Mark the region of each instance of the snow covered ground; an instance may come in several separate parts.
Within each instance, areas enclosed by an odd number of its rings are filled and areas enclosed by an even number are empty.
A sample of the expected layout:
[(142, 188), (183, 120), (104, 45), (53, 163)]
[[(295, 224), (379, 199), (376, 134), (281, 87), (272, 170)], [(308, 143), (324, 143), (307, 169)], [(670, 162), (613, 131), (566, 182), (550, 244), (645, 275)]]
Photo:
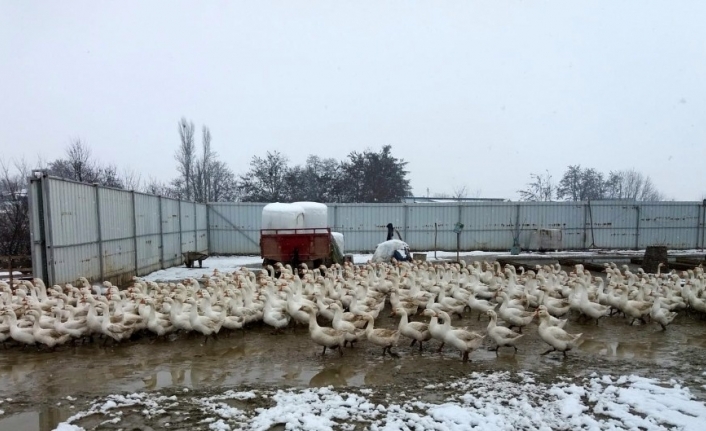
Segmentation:
[(409, 430), (572, 430), (576, 429), (595, 430), (626, 429), (655, 430), (674, 429), (702, 431), (706, 422), (706, 407), (702, 401), (695, 400), (689, 390), (673, 380), (666, 382), (635, 376), (618, 377), (593, 375), (583, 378), (546, 383), (538, 382), (536, 376), (527, 372), (473, 372), (465, 377), (452, 379), (445, 383), (423, 384), (406, 392), (388, 393), (367, 388), (334, 389), (330, 387), (298, 389), (230, 390), (207, 396), (193, 394), (186, 389), (172, 394), (138, 393), (102, 397), (58, 426), (59, 430), (107, 429), (130, 428), (136, 423), (167, 428), (223, 430), (248, 429), (257, 430), (282, 429), (330, 430), (334, 429)]

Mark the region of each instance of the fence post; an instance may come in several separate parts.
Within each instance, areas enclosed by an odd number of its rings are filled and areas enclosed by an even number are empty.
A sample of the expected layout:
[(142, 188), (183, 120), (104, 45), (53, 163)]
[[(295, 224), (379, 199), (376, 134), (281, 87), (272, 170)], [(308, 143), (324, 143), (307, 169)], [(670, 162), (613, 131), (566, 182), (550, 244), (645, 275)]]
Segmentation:
[(634, 207), (636, 211), (636, 225), (635, 246), (635, 250), (639, 250), (639, 244), (640, 224), (640, 205), (636, 204)]
[(206, 212), (206, 250), (209, 255), (211, 253), (210, 244), (210, 206), (208, 202), (205, 204)]
[(198, 252), (198, 241), (197, 234), (198, 236), (197, 221), (197, 205), (195, 201), (193, 203), (193, 208), (194, 228), (194, 251)]
[[(705, 249), (704, 248), (704, 231), (706, 231), (706, 198), (701, 202), (701, 206), (699, 208), (699, 213), (700, 217), (696, 222), (698, 227), (699, 219), (701, 222), (701, 250)], [(699, 245), (699, 231), (700, 230), (696, 229), (696, 247), (700, 246)]]
[(588, 213), (588, 206), (584, 203), (582, 203), (584, 209), (583, 230), (583, 248), (584, 250), (588, 248), (587, 237), (587, 233), (588, 233), (587, 229)]
[(340, 228), (338, 226), (338, 204), (334, 204), (334, 208), (333, 227), (336, 229)]
[[(46, 175), (43, 173), (39, 179), (35, 181), (34, 187), (30, 181), (31, 189), (29, 190), (36, 190), (37, 196), (37, 208), (38, 216), (37, 223), (40, 237), (39, 244), (41, 248), (41, 268), (38, 268), (41, 272), (38, 278), (42, 279), (46, 284), (50, 284), (48, 267), (47, 254), (46, 222), (45, 217), (46, 213), (45, 200), (43, 191), (44, 183), (46, 179)], [(33, 270), (37, 267), (35, 260), (35, 252), (36, 234), (32, 244)], [(30, 221), (34, 220), (33, 212), (30, 212)]]
[(99, 259), (100, 275), (101, 281), (105, 281), (104, 265), (103, 246), (102, 235), (100, 203), (100, 196), (98, 184), (93, 184), (95, 192), (96, 210), (97, 239), (98, 243), (99, 255)]
[[(463, 213), (463, 206), (461, 202), (459, 200), (458, 205), (458, 211), (457, 218), (458, 216), (457, 223), (460, 225), (462, 223)], [(460, 232), (457, 236), (457, 248), (460, 249)]]
[(178, 200), (178, 213), (179, 241), (179, 246), (180, 244), (178, 260), (179, 259), (183, 259), (183, 244), (182, 223), (182, 214), (181, 207), (182, 201)]
[(409, 208), (407, 204), (403, 204), (403, 208), (404, 214), (403, 212), (403, 217), (404, 229), (403, 227), (405, 242), (406, 240), (409, 245), (408, 228), (408, 212)]
[(158, 195), (159, 211), (159, 224), (160, 246), (160, 268), (165, 270), (164, 261), (164, 244), (163, 223), (164, 225), (163, 218), (162, 197)]
[(137, 213), (135, 191), (131, 190), (133, 210), (133, 228), (134, 258), (135, 276), (138, 276), (139, 269), (138, 264), (138, 251), (137, 228)]
[[(52, 224), (51, 207), (49, 185), (49, 180), (45, 177), (43, 181), (44, 193), (43, 191), (46, 226), (46, 248), (49, 252), (47, 257), (48, 279), (48, 284), (54, 285), (56, 279), (55, 262), (54, 247)], [(49, 261), (52, 264), (49, 266)]]

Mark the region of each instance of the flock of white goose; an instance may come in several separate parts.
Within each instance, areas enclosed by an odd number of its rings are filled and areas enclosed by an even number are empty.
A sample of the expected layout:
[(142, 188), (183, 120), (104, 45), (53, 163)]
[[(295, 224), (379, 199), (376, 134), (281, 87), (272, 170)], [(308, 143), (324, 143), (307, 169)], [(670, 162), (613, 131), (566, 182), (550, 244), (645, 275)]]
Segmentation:
[[(648, 274), (612, 264), (605, 264), (606, 277), (594, 277), (579, 264), (569, 274), (557, 264), (537, 266), (532, 270), (484, 262), (463, 263), (393, 262), (393, 264), (335, 265), (330, 268), (302, 269), (301, 274), (288, 266), (268, 267), (268, 271), (253, 271), (246, 268), (228, 274), (215, 270), (212, 275), (176, 283), (156, 283), (134, 278), (132, 287), (121, 290), (107, 282), (93, 287), (84, 277), (75, 285), (46, 287), (41, 280), (21, 281), (12, 286), (0, 280), (0, 343), (7, 344), (45, 345), (52, 349), (64, 343), (98, 339), (120, 341), (128, 340), (136, 333), (151, 333), (160, 338), (174, 332), (194, 332), (210, 337), (225, 329), (234, 330), (261, 321), (279, 331), (293, 324), (308, 325), (311, 340), (324, 348), (338, 349), (341, 356), (346, 345), (365, 340), (378, 346), (391, 355), (403, 336), (420, 345), (434, 339), (459, 351), (464, 361), (489, 337), (495, 349), (516, 346), (524, 328), (538, 317), (538, 336), (551, 347), (545, 354), (554, 351), (565, 353), (575, 347), (582, 334), (568, 334), (563, 328), (569, 313), (578, 314), (580, 319), (599, 321), (603, 316), (623, 316), (628, 324), (649, 318), (666, 329), (679, 311), (689, 309), (706, 314), (706, 282), (702, 266), (683, 272)], [(464, 316), (468, 311), (489, 317), (487, 331), (480, 333), (452, 325), (452, 316)], [(396, 328), (376, 328), (374, 323), (388, 302), (400, 321)], [(409, 316), (428, 316), (426, 321), (410, 321)], [(498, 325), (499, 318), (508, 326)]]

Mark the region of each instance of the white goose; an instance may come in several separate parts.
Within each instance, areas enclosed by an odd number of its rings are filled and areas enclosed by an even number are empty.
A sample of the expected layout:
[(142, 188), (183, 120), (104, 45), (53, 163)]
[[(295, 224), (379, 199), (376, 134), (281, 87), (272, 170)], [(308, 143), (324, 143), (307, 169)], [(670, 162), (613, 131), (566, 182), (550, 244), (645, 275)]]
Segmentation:
[(581, 333), (577, 334), (570, 334), (557, 326), (552, 326), (549, 322), (549, 314), (546, 309), (538, 309), (535, 313), (539, 316), (540, 322), (538, 329), (540, 338), (553, 348), (541, 354), (544, 355), (556, 351), (561, 351), (566, 357), (566, 352), (572, 349), (576, 344), (578, 340), (582, 335)]
[(323, 348), (322, 357), (325, 353), (327, 348), (338, 349), (340, 356), (343, 356), (343, 349), (345, 342), (345, 335), (344, 331), (340, 331), (330, 327), (320, 327), (316, 319), (316, 314), (314, 310), (307, 306), (301, 308), (309, 317), (309, 330), (310, 336), (314, 342), (324, 347)]
[(36, 341), (34, 336), (32, 327), (26, 328), (20, 328), (18, 325), (18, 320), (16, 314), (12, 309), (8, 308), (0, 309), (0, 315), (6, 315), (8, 320), (9, 326), (9, 331), (10, 335), (14, 340), (24, 344), (33, 345)]
[(499, 291), (497, 295), (503, 297), (503, 302), (498, 310), (498, 315), (506, 322), (510, 324), (509, 328), (517, 327), (519, 328), (519, 332), (522, 333), (522, 327), (529, 325), (534, 318), (534, 314), (523, 309), (515, 308), (510, 306), (510, 300), (508, 296), (505, 292)]
[(398, 343), (400, 334), (399, 330), (385, 329), (374, 329), (374, 319), (372, 315), (368, 314), (366, 317), (368, 324), (366, 328), (366, 336), (369, 341), (379, 346), (383, 347), (383, 357), (388, 351), (392, 357), (400, 357), (396, 352), (392, 352), (392, 347), (396, 347)]
[[(344, 332), (345, 336), (344, 348), (348, 342), (353, 348), (353, 344), (365, 336), (365, 329), (360, 329), (352, 322), (343, 319), (343, 311), (341, 307), (338, 303), (333, 303), (329, 306), (333, 311), (332, 327), (337, 330)], [(365, 321), (362, 316), (356, 316), (359, 317)]]
[(443, 328), (444, 334), (444, 342), (451, 345), (459, 350), (462, 354), (462, 358), (463, 362), (468, 362), (470, 353), (481, 345), (485, 336), (472, 331), (451, 327), (449, 315), (445, 312), (438, 309), (434, 311), (444, 320)]
[(41, 328), (39, 325), (39, 320), (36, 314), (31, 312), (31, 309), (29, 315), (34, 319), (33, 334), (35, 341), (43, 344), (52, 349), (59, 345), (63, 344), (71, 338), (71, 335), (67, 334), (62, 334), (53, 328), (49, 329)]
[(663, 298), (658, 296), (655, 299), (650, 312), (650, 316), (652, 320), (660, 324), (663, 330), (666, 330), (666, 327), (673, 321), (677, 314), (676, 312), (671, 312), (662, 306)]
[(515, 332), (508, 328), (501, 326), (497, 326), (497, 315), (494, 310), (489, 310), (485, 313), (491, 318), (487, 328), (487, 332), (490, 337), (496, 344), (495, 351), (497, 356), (499, 348), (505, 346), (514, 348), (515, 352), (518, 350), (515, 344), (524, 335)]
[(398, 328), (400, 333), (405, 336), (412, 339), (410, 347), (419, 342), (419, 351), (421, 352), (423, 348), (422, 344), (432, 338), (432, 336), (429, 330), (429, 325), (422, 322), (409, 322), (407, 313), (404, 307), (398, 307), (393, 310), (393, 313), (401, 316), (400, 324)]

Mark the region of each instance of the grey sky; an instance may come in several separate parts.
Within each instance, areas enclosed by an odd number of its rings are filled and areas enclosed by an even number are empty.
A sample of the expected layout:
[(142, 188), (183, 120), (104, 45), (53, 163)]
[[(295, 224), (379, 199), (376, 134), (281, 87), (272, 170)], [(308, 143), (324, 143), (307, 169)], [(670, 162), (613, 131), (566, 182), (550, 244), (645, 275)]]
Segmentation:
[(351, 151), (391, 144), (395, 155), (408, 161), (414, 194), (448, 192), (462, 185), (484, 197), (516, 198), (532, 172), (550, 171), (558, 181), (567, 164), (578, 164), (604, 171), (633, 168), (651, 176), (659, 189), (674, 200), (696, 200), (706, 194), (706, 9), (705, 1), (589, 1), (321, 2), (309, 1), (203, 2), (45, 2), (0, 0), (0, 102), (2, 158), (59, 158), (72, 138), (81, 136), (101, 160), (164, 180), (175, 177), (174, 152), (178, 144), (177, 123), (182, 116), (211, 128), (214, 148), (238, 175), (246, 171), (252, 156), (276, 149), (302, 164), (309, 153), (341, 160)]

